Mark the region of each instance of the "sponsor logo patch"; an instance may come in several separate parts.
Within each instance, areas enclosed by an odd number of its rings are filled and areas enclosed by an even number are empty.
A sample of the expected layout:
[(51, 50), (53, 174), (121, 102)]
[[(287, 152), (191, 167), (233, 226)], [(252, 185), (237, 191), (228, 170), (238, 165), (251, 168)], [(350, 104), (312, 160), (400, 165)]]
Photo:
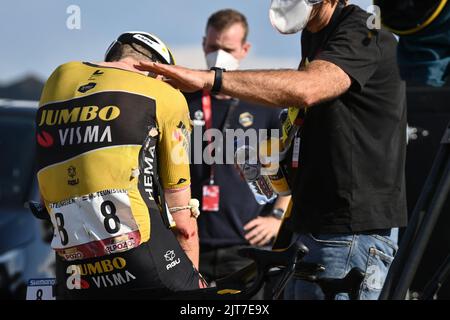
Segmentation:
[(92, 80), (96, 80), (97, 78), (98, 77), (104, 74), (105, 73), (100, 70), (96, 70), (89, 78), (88, 80), (90, 81)]
[(79, 179), (75, 176), (77, 176), (76, 167), (72, 166), (69, 166), (67, 170), (69, 179), (68, 180), (68, 184), (73, 186), (78, 184), (79, 183)]
[(116, 257), (112, 259), (106, 259), (98, 261), (92, 263), (88, 263), (76, 265), (79, 273), (83, 276), (90, 276), (102, 274), (124, 269), (126, 267), (127, 263), (125, 259), (121, 257)]
[(78, 88), (78, 92), (82, 93), (86, 93), (88, 91), (92, 89), (96, 86), (96, 83), (92, 82), (90, 83), (89, 83), (85, 85), (83, 85)]
[(136, 247), (136, 243), (135, 239), (131, 237), (129, 239), (128, 235), (123, 235), (125, 236), (118, 237), (114, 239), (114, 243), (105, 246), (105, 252), (109, 254), (126, 251)]
[(172, 260), (176, 257), (175, 256), (174, 250), (170, 250), (166, 252), (164, 256), (167, 262), (168, 261), (174, 261)]
[(244, 127), (248, 127), (252, 125), (254, 120), (254, 116), (250, 113), (249, 112), (245, 112), (245, 113), (240, 114), (239, 119), (239, 123)]
[(54, 139), (53, 138), (49, 133), (45, 131), (41, 131), (41, 132), (37, 134), (37, 141), (40, 146), (47, 148), (51, 147), (54, 143)]
[(114, 120), (120, 116), (120, 110), (118, 106), (111, 105), (102, 107), (96, 106), (86, 106), (62, 109), (50, 110), (52, 109), (43, 109), (38, 125), (40, 127), (44, 125), (51, 126), (67, 124), (72, 123), (87, 122), (99, 119), (102, 121), (106, 122)]
[(166, 269), (169, 270), (177, 265), (181, 263), (181, 262), (180, 258), (179, 258), (175, 260), (176, 256), (174, 250), (168, 250), (164, 255), (165, 260), (168, 262), (171, 262), (166, 265)]
[(103, 275), (92, 277), (92, 279), (94, 283), (97, 288), (102, 288), (113, 287), (123, 285), (128, 283), (134, 280), (136, 280), (136, 276), (135, 276), (130, 272), (128, 270), (124, 270), (126, 271)]
[(195, 126), (205, 126), (204, 115), (203, 111), (199, 110), (197, 110), (194, 114), (194, 120), (192, 121)]

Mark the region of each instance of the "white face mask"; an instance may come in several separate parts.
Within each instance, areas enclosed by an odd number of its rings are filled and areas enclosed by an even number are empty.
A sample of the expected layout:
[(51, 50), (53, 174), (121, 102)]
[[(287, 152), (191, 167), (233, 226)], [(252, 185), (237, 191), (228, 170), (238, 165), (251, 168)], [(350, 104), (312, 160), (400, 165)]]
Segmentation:
[[(272, 0), (271, 6), (269, 12), (270, 21), (275, 29), (284, 34), (289, 34), (296, 33), (304, 29), (309, 21), (311, 13), (313, 6), (309, 1), (305, 0)], [(316, 4), (322, 1), (314, 1)]]
[(239, 66), (239, 60), (234, 57), (234, 56), (223, 50), (219, 49), (219, 50), (209, 53), (205, 56), (206, 60), (207, 68), (209, 69), (212, 67), (216, 67), (223, 68), (228, 71), (238, 70)]

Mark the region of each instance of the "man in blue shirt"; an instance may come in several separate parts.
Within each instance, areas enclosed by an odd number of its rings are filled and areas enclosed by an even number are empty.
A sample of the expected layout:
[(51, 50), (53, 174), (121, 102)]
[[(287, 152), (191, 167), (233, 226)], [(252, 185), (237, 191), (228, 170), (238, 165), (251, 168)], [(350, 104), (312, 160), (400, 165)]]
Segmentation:
[(374, 3), (379, 6), (383, 14), (382, 18), (385, 25), (392, 29), (392, 31), (400, 36), (398, 50), (398, 61), (402, 77), (409, 85), (423, 85), (437, 87), (441, 87), (450, 83), (450, 2), (446, 0), (428, 0), (430, 1), (416, 0), (409, 1), (401, 0), (378, 0)]

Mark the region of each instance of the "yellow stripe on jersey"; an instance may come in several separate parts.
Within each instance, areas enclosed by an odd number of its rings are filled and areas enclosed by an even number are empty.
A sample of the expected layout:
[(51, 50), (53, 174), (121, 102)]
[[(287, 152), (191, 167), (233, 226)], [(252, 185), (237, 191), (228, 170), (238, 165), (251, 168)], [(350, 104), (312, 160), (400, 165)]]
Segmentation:
[(41, 194), (46, 201), (53, 202), (58, 202), (73, 197), (108, 189), (124, 189), (137, 188), (137, 179), (130, 179), (133, 170), (138, 168), (138, 160), (137, 155), (141, 147), (139, 146), (118, 146), (107, 148), (97, 149), (73, 158), (69, 160), (46, 167), (38, 172), (38, 178)]

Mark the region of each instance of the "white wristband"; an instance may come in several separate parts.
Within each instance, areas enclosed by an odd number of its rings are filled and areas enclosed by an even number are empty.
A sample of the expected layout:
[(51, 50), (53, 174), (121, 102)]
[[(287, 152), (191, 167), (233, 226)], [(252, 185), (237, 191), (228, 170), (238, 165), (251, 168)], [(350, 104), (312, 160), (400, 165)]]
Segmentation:
[(173, 213), (184, 210), (190, 209), (191, 213), (191, 216), (197, 219), (200, 214), (199, 207), (199, 201), (196, 199), (190, 199), (188, 206), (174, 207), (169, 208), (169, 212), (172, 213)]

